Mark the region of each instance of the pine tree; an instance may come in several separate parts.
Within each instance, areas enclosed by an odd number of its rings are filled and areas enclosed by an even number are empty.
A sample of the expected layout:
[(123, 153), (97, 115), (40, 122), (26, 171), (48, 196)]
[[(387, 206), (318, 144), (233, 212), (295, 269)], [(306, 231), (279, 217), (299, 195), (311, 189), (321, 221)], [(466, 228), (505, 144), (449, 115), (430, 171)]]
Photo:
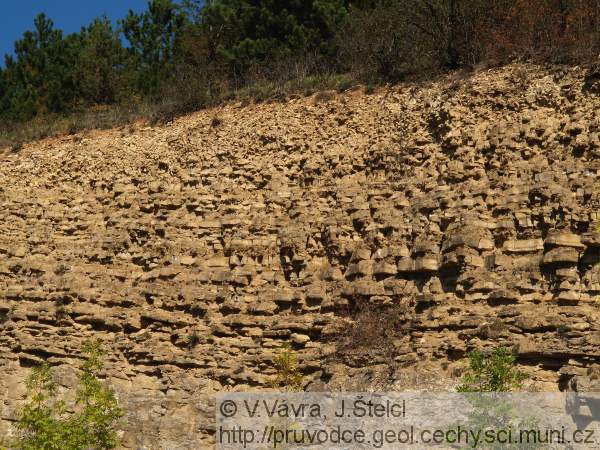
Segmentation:
[(80, 33), (75, 37), (78, 41), (79, 52), (74, 69), (75, 82), (80, 102), (87, 104), (108, 104), (116, 102), (123, 94), (125, 87), (125, 76), (123, 69), (127, 56), (118, 34), (107, 17), (103, 16), (94, 20), (89, 26), (82, 28)]
[(23, 38), (15, 43), (15, 57), (10, 56), (6, 57), (5, 82), (7, 89), (7, 97), (5, 101), (8, 110), (5, 114), (16, 120), (25, 120), (39, 113), (64, 111), (76, 96), (76, 92), (74, 88), (72, 68), (77, 52), (77, 46), (75, 40), (64, 40), (61, 31), (54, 28), (54, 23), (43, 14), (39, 14), (34, 21), (34, 31), (28, 31), (24, 34)]
[(331, 53), (331, 39), (347, 12), (343, 0), (309, 0), (305, 1), (285, 0), (209, 0), (202, 10), (201, 19), (203, 30), (210, 40), (214, 58), (221, 57), (235, 68), (242, 70), (250, 61), (291, 56), (298, 52), (315, 51), (325, 54)]
[(136, 77), (136, 86), (143, 94), (156, 94), (160, 86), (168, 77), (179, 54), (179, 49), (183, 33), (186, 29), (187, 19), (183, 9), (171, 0), (151, 0), (146, 11), (138, 15), (130, 10), (125, 18), (120, 22), (123, 33), (130, 44), (131, 63), (135, 65)]

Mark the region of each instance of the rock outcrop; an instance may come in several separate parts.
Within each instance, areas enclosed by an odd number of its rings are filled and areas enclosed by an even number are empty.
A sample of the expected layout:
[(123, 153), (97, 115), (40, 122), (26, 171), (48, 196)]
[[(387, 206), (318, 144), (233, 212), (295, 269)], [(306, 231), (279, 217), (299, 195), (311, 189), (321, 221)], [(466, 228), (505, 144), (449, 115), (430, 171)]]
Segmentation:
[[(125, 448), (192, 449), (211, 443), (214, 392), (265, 388), (275, 373), (272, 361), (283, 343), (291, 343), (298, 353), (308, 389), (422, 388), (455, 386), (467, 350), (505, 345), (515, 347), (532, 389), (565, 389), (595, 368), (600, 358), (600, 239), (598, 231), (600, 157), (600, 96), (584, 90), (585, 70), (578, 68), (550, 69), (513, 65), (464, 78), (388, 88), (367, 96), (359, 90), (257, 105), (231, 105), (203, 111), (157, 127), (136, 126), (88, 133), (28, 144), (19, 154), (5, 154), (0, 165), (0, 434), (8, 434), (24, 392), (22, 381), (30, 366), (45, 360), (56, 367), (60, 385), (71, 387), (84, 340), (100, 336), (109, 351), (106, 374), (126, 411)], [(357, 342), (378, 328), (389, 342), (365, 352)]]

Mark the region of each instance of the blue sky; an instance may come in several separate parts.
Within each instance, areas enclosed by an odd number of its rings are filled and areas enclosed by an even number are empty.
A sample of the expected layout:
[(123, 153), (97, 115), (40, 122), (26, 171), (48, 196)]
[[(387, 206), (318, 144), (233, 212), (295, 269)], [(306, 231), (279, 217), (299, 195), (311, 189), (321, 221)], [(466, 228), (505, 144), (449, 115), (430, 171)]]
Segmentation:
[(43, 12), (54, 21), (55, 27), (63, 30), (66, 34), (77, 31), (84, 25), (88, 24), (96, 17), (105, 13), (113, 22), (125, 16), (128, 10), (132, 9), (137, 12), (145, 10), (147, 6), (148, 0), (9, 0), (2, 3), (2, 13), (0, 17), (0, 66), (4, 65), (4, 54), (13, 52), (14, 42), (22, 36), (25, 31), (33, 29), (33, 20), (38, 13)]

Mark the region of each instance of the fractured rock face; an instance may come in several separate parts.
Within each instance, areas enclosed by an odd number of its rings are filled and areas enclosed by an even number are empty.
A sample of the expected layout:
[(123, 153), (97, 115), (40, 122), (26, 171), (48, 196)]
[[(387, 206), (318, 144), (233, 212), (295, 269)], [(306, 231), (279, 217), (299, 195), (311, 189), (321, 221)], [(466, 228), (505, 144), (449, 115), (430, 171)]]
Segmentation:
[[(101, 131), (29, 144), (19, 153), (2, 157), (0, 179), (0, 435), (8, 434), (30, 365), (46, 360), (57, 368), (62, 386), (73, 384), (73, 366), (86, 338), (101, 337), (109, 351), (106, 373), (127, 413), (126, 448), (197, 448), (212, 441), (213, 394), (222, 390), (266, 388), (275, 375), (274, 358), (284, 342), (295, 348), (309, 388), (403, 388), (452, 387), (467, 350), (505, 345), (516, 348), (535, 387), (559, 389), (600, 359), (600, 325), (596, 299), (600, 293), (600, 235), (595, 229), (599, 212), (600, 97), (582, 91), (584, 72), (574, 68), (558, 75), (550, 69), (510, 66), (477, 74), (458, 87), (442, 80), (425, 87), (395, 87), (368, 96), (353, 92), (322, 102), (300, 97), (283, 104), (231, 105), (190, 115), (162, 127)], [(516, 69), (529, 72), (529, 87), (518, 87), (513, 80)], [(348, 346), (340, 339), (359, 324)], [(222, 119), (218, 128), (209, 125), (216, 114)]]

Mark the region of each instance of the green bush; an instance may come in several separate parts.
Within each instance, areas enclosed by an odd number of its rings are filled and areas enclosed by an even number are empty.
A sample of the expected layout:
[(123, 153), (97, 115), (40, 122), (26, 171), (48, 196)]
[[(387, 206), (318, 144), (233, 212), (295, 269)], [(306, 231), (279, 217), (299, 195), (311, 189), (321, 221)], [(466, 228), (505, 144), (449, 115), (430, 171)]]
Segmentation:
[(504, 347), (500, 347), (495, 349), (489, 356), (478, 350), (473, 351), (468, 354), (470, 365), (469, 369), (465, 375), (462, 384), (458, 389), (459, 392), (505, 392), (521, 388), (526, 375), (514, 367), (516, 358), (511, 351)]
[(22, 450), (103, 450), (117, 447), (119, 440), (116, 428), (122, 413), (113, 391), (98, 378), (98, 373), (103, 367), (102, 358), (103, 354), (99, 341), (87, 342), (84, 348), (87, 357), (82, 365), (75, 397), (75, 404), (69, 408), (65, 400), (58, 398), (56, 384), (53, 380), (52, 368), (47, 363), (34, 368), (25, 383), (28, 391), (28, 401), (21, 412), (17, 423), (18, 437), (15, 442), (11, 444), (11, 448)]
[(294, 352), (289, 344), (285, 344), (275, 359), (274, 363), (277, 371), (277, 374), (273, 383), (273, 387), (282, 388), (287, 391), (301, 391), (303, 383), (303, 376), (298, 367), (298, 362), (296, 353)]

